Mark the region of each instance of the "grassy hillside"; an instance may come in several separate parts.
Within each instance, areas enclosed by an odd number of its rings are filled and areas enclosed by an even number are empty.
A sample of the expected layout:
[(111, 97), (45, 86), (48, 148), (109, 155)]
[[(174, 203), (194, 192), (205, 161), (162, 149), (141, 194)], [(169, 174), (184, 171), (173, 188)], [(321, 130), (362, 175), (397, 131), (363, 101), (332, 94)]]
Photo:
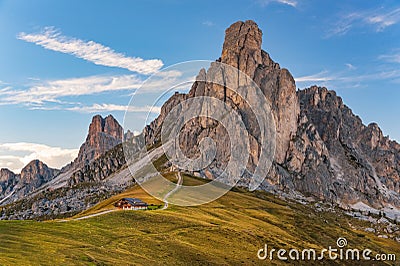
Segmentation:
[[(84, 220), (64, 222), (0, 221), (0, 265), (222, 265), (250, 265), (254, 264), (267, 265), (291, 265), (277, 260), (271, 261), (260, 261), (257, 257), (257, 251), (266, 244), (275, 248), (296, 248), (300, 249), (312, 247), (318, 250), (330, 246), (336, 247), (337, 237), (346, 237), (350, 248), (369, 248), (378, 253), (395, 253), (400, 259), (400, 244), (387, 239), (378, 238), (372, 234), (352, 229), (354, 225), (366, 223), (346, 217), (339, 212), (315, 212), (311, 207), (295, 203), (288, 203), (266, 193), (252, 193), (235, 189), (216, 201), (208, 204), (196, 207), (185, 207), (171, 206), (165, 210), (141, 211), (118, 211)], [(138, 187), (133, 187), (121, 195), (113, 197), (85, 212), (92, 213), (111, 208), (113, 203), (119, 198), (128, 196), (139, 197), (150, 203), (157, 204), (162, 203), (149, 196)], [(194, 185), (203, 181), (184, 176), (184, 184)], [(324, 264), (346, 265), (343, 261), (325, 261)], [(296, 263), (292, 265), (312, 265), (310, 262)], [(384, 265), (371, 263), (362, 265)], [(351, 261), (347, 265), (356, 265)]]

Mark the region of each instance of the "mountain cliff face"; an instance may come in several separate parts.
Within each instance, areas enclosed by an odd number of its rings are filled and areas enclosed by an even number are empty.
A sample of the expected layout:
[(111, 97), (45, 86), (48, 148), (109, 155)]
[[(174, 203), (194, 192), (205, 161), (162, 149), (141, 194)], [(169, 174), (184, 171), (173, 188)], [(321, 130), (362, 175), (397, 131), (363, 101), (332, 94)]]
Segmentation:
[[(388, 203), (400, 207), (399, 194), (400, 156), (399, 144), (382, 136), (382, 132), (376, 124), (366, 126), (352, 112), (333, 91), (318, 87), (314, 87), (296, 92), (295, 82), (289, 71), (280, 67), (261, 47), (263, 33), (253, 21), (235, 22), (227, 29), (221, 57), (218, 61), (239, 69), (255, 81), (271, 104), (276, 124), (276, 149), (274, 162), (261, 188), (271, 191), (283, 191), (290, 194), (299, 192), (304, 195), (341, 204), (348, 205), (361, 201), (375, 207), (381, 207)], [(222, 86), (200, 81), (196, 81), (188, 94), (175, 94), (162, 107), (160, 116), (144, 130), (146, 143), (151, 144), (160, 142), (161, 127), (166, 116), (173, 107), (185, 100), (199, 96), (210, 96), (225, 102), (240, 114), (248, 131), (251, 153), (247, 169), (251, 173), (260, 158), (260, 140), (255, 119), (244, 100)], [(215, 160), (205, 169), (199, 172), (203, 177), (214, 178), (221, 173), (229, 160), (231, 143), (222, 125), (208, 118), (198, 118), (185, 125), (180, 133), (180, 145), (187, 157), (194, 158), (200, 155), (199, 142), (207, 136), (216, 140), (217, 152)], [(200, 70), (199, 77), (206, 81), (212, 67), (208, 71)]]
[(21, 170), (20, 178), (17, 187), (23, 189), (27, 192), (31, 192), (33, 189), (38, 187), (52, 179), (58, 171), (54, 169), (50, 168), (42, 162), (38, 160), (33, 160)]
[[(277, 162), (283, 163), (291, 135), (295, 133), (297, 128), (297, 118), (300, 111), (296, 94), (295, 82), (288, 70), (280, 68), (279, 64), (275, 63), (266, 52), (261, 49), (262, 35), (261, 31), (253, 21), (235, 23), (227, 29), (221, 57), (218, 61), (238, 69), (255, 81), (272, 105), (273, 113), (277, 125), (276, 136), (276, 149), (275, 156)], [(227, 87), (202, 81), (196, 81), (187, 95), (181, 94), (176, 94), (167, 101), (162, 108), (160, 116), (144, 130), (147, 144), (160, 141), (161, 126), (165, 117), (175, 105), (187, 99), (202, 96), (207, 96), (218, 99), (224, 102), (240, 114), (248, 132), (251, 151), (248, 166), (249, 173), (253, 171), (259, 159), (261, 142), (259, 130), (256, 119), (248, 103)], [(217, 144), (217, 151), (216, 158), (209, 168), (201, 173), (209, 178), (222, 172), (229, 160), (231, 144), (223, 125), (207, 118), (198, 118), (187, 124), (180, 133), (181, 139), (181, 145), (187, 157), (196, 158), (199, 154), (199, 142), (206, 137), (211, 137)], [(207, 71), (201, 70), (198, 76), (200, 80), (207, 80), (207, 76), (212, 76), (216, 70), (212, 67)], [(241, 138), (237, 136), (238, 142)]]
[(123, 129), (117, 121), (111, 114), (105, 118), (103, 118), (99, 115), (95, 115), (92, 119), (89, 129), (88, 135), (85, 141), (80, 148), (78, 156), (74, 161), (74, 167), (77, 169), (83, 167), (99, 157), (100, 156), (123, 141), (124, 135)]
[(18, 182), (18, 175), (15, 174), (11, 171), (7, 169), (0, 169), (0, 195), (3, 196), (7, 195), (12, 192), (13, 189)]
[[(86, 181), (88, 179), (97, 181), (99, 176), (104, 177), (121, 168), (125, 163), (123, 159), (119, 159), (113, 158), (99, 164), (89, 165), (113, 148), (122, 142), (124, 135), (123, 129), (114, 117), (110, 115), (103, 119), (100, 115), (96, 115), (92, 119), (86, 140), (80, 148), (78, 156), (73, 163), (66, 166), (60, 171), (47, 167), (47, 165), (37, 160), (32, 161), (22, 169), (21, 174), (15, 174), (6, 169), (0, 169), (0, 200), (4, 199), (3, 204), (15, 201), (28, 195), (60, 174), (66, 175), (69, 180), (71, 175), (75, 177), (70, 180)], [(89, 177), (79, 174), (84, 172), (87, 173), (92, 173)], [(12, 193), (11, 197), (5, 199), (5, 197)], [(68, 180), (66, 184), (71, 184)], [(91, 168), (93, 171), (89, 171)]]
[[(336, 202), (355, 203), (359, 201), (367, 202), (371, 206), (378, 208), (385, 203), (391, 203), (399, 207), (399, 175), (400, 171), (399, 164), (400, 155), (399, 144), (384, 137), (377, 124), (373, 123), (367, 126), (362, 123), (361, 119), (352, 112), (335, 93), (324, 88), (315, 86), (298, 92), (299, 101), (301, 106), (301, 113), (299, 129), (296, 135), (291, 141), (285, 166), (292, 176), (293, 186), (301, 191), (325, 199), (329, 199)], [(312, 133), (304, 134), (308, 128), (312, 129)], [(319, 143), (313, 146), (309, 139), (314, 139), (313, 143)]]
[(33, 160), (27, 165), (22, 169), (20, 174), (15, 174), (7, 169), (0, 169), (0, 194), (2, 199), (11, 193), (15, 196), (22, 197), (33, 191), (37, 188), (49, 181), (56, 175), (60, 172), (58, 170), (50, 168), (45, 164), (38, 160)]
[(123, 149), (122, 144), (115, 147), (101, 156), (74, 172), (68, 181), (68, 185), (73, 186), (82, 183), (95, 182), (99, 182), (104, 179), (108, 177), (122, 168), (126, 164), (125, 157)]
[[(235, 22), (227, 29), (221, 56), (217, 61), (238, 69), (249, 76), (258, 86), (270, 104), (276, 125), (276, 142), (274, 162), (259, 189), (287, 195), (301, 195), (339, 204), (345, 207), (361, 202), (378, 209), (389, 206), (400, 207), (400, 145), (384, 136), (377, 124), (364, 125), (359, 117), (353, 114), (336, 93), (325, 88), (314, 86), (308, 89), (296, 91), (295, 82), (290, 72), (272, 60), (268, 53), (261, 49), (262, 33), (254, 21)], [(142, 147), (156, 147), (161, 141), (161, 129), (168, 114), (174, 107), (188, 99), (204, 96), (215, 98), (225, 103), (240, 115), (248, 133), (250, 151), (248, 163), (242, 177), (244, 181), (238, 185), (245, 185), (259, 161), (263, 143), (256, 117), (247, 101), (224, 85), (207, 82), (218, 70), (212, 65), (207, 71), (202, 69), (188, 94), (175, 93), (162, 107), (160, 115), (149, 125), (145, 128), (142, 135), (135, 137), (129, 131), (125, 136), (122, 128), (111, 115), (104, 118), (98, 115), (93, 117), (86, 140), (80, 149), (79, 154), (71, 166), (64, 168), (60, 175), (63, 179), (49, 190), (44, 192), (43, 199), (39, 200), (32, 199), (31, 210), (21, 210), (12, 217), (35, 217), (40, 213), (48, 215), (67, 205), (71, 207), (65, 213), (85, 209), (86, 204), (76, 205), (88, 195), (96, 195), (95, 200), (99, 197), (97, 188), (104, 188), (102, 195), (121, 191), (132, 182), (125, 160), (126, 150), (119, 144), (125, 140), (132, 146), (128, 150), (134, 158), (140, 157)], [(180, 132), (179, 139), (182, 151), (188, 158), (197, 158), (202, 150), (201, 141), (206, 138), (212, 138), (216, 145), (215, 158), (208, 167), (195, 173), (210, 179), (218, 177), (224, 170), (230, 160), (232, 143), (223, 125), (210, 118), (198, 117), (185, 124)], [(19, 196), (23, 196), (56, 177), (59, 172), (38, 161), (33, 161), (17, 175), (5, 169), (0, 170), (0, 200), (15, 190)], [(58, 203), (48, 210), (47, 193), (58, 199)], [(91, 191), (86, 191), (86, 183), (91, 183)], [(235, 141), (241, 141), (240, 136), (234, 133)], [(106, 179), (111, 176), (114, 180), (108, 184)]]

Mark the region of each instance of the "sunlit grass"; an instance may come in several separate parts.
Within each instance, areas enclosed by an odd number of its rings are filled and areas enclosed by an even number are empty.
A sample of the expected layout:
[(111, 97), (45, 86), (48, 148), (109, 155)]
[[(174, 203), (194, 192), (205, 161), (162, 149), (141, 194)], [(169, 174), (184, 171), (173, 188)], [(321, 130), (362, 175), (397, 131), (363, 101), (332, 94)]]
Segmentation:
[[(119, 211), (84, 220), (64, 222), (0, 221), (0, 265), (188, 265), (250, 265), (254, 264), (267, 265), (279, 265), (280, 261), (258, 261), (257, 252), (265, 243), (274, 248), (304, 248), (313, 247), (319, 249), (335, 246), (337, 237), (346, 237), (351, 248), (369, 248), (376, 252), (396, 253), (400, 258), (400, 245), (390, 240), (378, 238), (371, 234), (354, 230), (348, 225), (349, 221), (361, 223), (339, 213), (324, 212), (316, 213), (312, 208), (300, 204), (288, 203), (268, 194), (260, 192), (254, 193), (239, 190), (238, 192), (231, 191), (216, 201), (196, 207), (181, 207), (172, 205), (166, 210), (142, 211)], [(163, 204), (147, 194), (140, 188), (136, 186), (95, 206), (84, 213), (93, 213), (112, 208), (113, 203), (121, 197), (137, 197), (151, 204)], [(184, 176), (186, 184), (197, 185), (205, 181)], [(312, 265), (309, 261), (295, 265)], [(346, 265), (343, 260), (336, 265)], [(348, 261), (347, 265), (354, 265)]]

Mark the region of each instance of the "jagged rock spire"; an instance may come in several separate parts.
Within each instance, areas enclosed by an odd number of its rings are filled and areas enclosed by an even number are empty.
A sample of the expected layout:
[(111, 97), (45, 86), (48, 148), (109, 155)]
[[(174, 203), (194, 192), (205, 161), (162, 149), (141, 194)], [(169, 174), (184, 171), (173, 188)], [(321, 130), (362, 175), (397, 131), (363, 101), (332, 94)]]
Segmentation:
[(262, 53), (261, 49), (262, 39), (262, 32), (254, 21), (248, 20), (244, 22), (239, 21), (231, 25), (225, 32), (225, 38), (221, 58), (221, 62), (235, 67), (250, 76), (254, 73), (256, 67), (260, 64), (262, 64)]
[(123, 129), (116, 119), (111, 115), (104, 118), (99, 115), (97, 115), (92, 118), (92, 121), (89, 127), (89, 131), (85, 143), (84, 142), (80, 148), (78, 156), (74, 161), (75, 167), (81, 167), (87, 164), (115, 146), (123, 141), (124, 134)]

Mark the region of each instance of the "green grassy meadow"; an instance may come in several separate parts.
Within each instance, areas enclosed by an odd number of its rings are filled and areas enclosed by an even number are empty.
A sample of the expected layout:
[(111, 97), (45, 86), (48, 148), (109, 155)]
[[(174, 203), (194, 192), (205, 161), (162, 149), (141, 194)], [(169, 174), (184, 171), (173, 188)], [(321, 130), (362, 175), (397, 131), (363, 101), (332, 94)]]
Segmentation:
[[(366, 223), (348, 217), (338, 212), (316, 212), (307, 205), (283, 201), (270, 194), (259, 192), (248, 192), (238, 189), (234, 189), (216, 201), (196, 207), (188, 207), (170, 206), (167, 210), (132, 211), (118, 211), (84, 220), (71, 220), (66, 222), (54, 221), (39, 222), (33, 221), (0, 221), (0, 265), (313, 265), (313, 262), (300, 262), (262, 261), (257, 258), (257, 251), (266, 244), (277, 249), (282, 248), (314, 248), (318, 250), (334, 246), (338, 237), (345, 237), (350, 248), (369, 248), (375, 252), (384, 253), (395, 253), (400, 260), (400, 244), (388, 239), (379, 238), (370, 233), (355, 230), (351, 225)], [(120, 195), (111, 198), (86, 211), (85, 215), (113, 208), (112, 204), (121, 197), (138, 197), (152, 204), (163, 204), (147, 195), (140, 187), (135, 186)], [(358, 265), (350, 261), (321, 261), (314, 265)], [(184, 176), (184, 184), (191, 185), (200, 184), (204, 181)], [(395, 265), (372, 262), (359, 265)]]

